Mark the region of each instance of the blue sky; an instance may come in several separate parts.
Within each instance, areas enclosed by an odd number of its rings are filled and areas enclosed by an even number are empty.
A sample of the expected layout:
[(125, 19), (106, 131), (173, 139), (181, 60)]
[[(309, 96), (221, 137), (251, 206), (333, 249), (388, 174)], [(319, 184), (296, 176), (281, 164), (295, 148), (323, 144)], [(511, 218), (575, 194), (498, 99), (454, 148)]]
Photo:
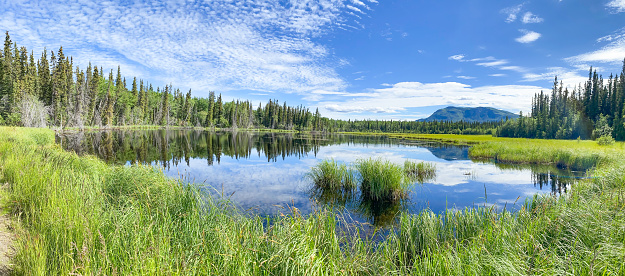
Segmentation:
[(62, 44), (66, 54), (74, 56), (75, 64), (85, 68), (89, 61), (108, 70), (121, 66), (124, 76), (141, 78), (157, 86), (171, 84), (184, 90), (191, 88), (195, 96), (206, 97), (211, 90), (222, 94), (225, 99), (250, 99), (256, 102), (277, 99), (291, 105), (303, 104), (313, 109), (318, 107), (323, 116), (344, 119), (392, 119), (412, 120), (425, 117), (443, 106), (490, 106), (515, 112), (528, 110), (534, 93), (550, 89), (555, 75), (572, 87), (585, 80), (591, 65), (607, 78), (612, 73), (620, 73), (625, 52), (625, 0), (558, 0), (524, 1), (502, 0), (444, 1), (401, 0), (395, 1), (369, 0), (263, 0), (259, 1), (189, 0), (151, 1), (129, 0), (96, 1), (86, 0), (0, 0), (0, 30), (9, 30), (13, 40), (39, 54), (44, 47), (56, 51)]

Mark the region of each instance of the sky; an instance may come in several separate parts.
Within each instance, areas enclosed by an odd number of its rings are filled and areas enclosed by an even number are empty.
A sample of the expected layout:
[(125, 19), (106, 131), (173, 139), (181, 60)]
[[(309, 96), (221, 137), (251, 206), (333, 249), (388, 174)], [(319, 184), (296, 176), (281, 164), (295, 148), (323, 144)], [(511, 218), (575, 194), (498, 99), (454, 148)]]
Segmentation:
[(529, 111), (533, 95), (543, 90), (550, 91), (556, 74), (571, 89), (587, 79), (590, 65), (606, 78), (621, 72), (625, 55), (625, 0), (541, 0), (527, 1), (505, 0), (440, 1), (404, 0), (262, 0), (258, 1), (206, 0), (172, 0), (166, 1), (120, 0), (101, 1), (85, 0), (0, 0), (0, 30), (9, 32), (13, 41), (40, 54), (44, 49), (56, 51), (62, 45), (65, 54), (73, 56), (75, 65), (85, 68), (89, 62), (108, 70), (121, 66), (122, 74), (128, 79), (136, 77), (157, 86), (171, 84), (198, 97), (208, 97), (209, 90), (221, 94), (225, 100), (242, 99), (260, 103), (273, 98), (292, 106), (303, 104), (313, 110), (317, 107), (323, 116), (338, 119), (414, 120), (426, 117), (439, 108), (451, 105), (469, 107), (485, 106), (503, 109), (516, 113)]

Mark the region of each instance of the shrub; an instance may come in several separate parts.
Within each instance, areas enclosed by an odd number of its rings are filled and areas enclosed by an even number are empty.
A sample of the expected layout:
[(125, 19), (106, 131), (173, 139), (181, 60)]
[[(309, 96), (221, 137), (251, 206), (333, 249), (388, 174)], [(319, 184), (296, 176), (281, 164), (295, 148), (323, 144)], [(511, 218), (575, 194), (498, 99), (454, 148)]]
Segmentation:
[(603, 135), (596, 140), (598, 145), (603, 145), (601, 146), (610, 145), (614, 144), (615, 141), (613, 137), (609, 135)]

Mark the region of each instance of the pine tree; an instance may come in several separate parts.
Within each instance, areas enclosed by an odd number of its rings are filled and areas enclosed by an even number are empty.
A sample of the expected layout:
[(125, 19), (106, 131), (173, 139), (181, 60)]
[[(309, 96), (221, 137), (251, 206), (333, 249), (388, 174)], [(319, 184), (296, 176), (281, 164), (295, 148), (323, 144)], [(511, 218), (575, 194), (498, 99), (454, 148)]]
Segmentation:
[(222, 97), (220, 93), (219, 96), (217, 99), (217, 101), (214, 108), (215, 113), (214, 116), (214, 120), (216, 121), (216, 125), (221, 126), (221, 123), (223, 119), (223, 110)]
[(133, 97), (138, 99), (139, 97), (137, 85), (137, 80), (135, 76), (133, 79), (132, 88), (131, 92)]
[(215, 95), (214, 91), (210, 91), (209, 94), (208, 102), (207, 113), (205, 120), (205, 126), (208, 127), (209, 127), (213, 125), (214, 112), (215, 100)]

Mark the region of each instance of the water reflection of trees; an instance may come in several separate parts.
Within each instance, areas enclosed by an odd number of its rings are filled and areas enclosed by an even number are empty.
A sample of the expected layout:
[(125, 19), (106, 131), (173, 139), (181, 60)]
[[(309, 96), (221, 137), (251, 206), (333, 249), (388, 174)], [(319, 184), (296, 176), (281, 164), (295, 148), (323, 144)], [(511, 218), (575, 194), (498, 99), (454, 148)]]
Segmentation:
[[(98, 156), (109, 163), (122, 164), (158, 164), (168, 169), (181, 163), (189, 165), (192, 159), (205, 159), (208, 165), (219, 164), (224, 156), (235, 159), (246, 159), (256, 155), (272, 162), (289, 157), (301, 158), (310, 155), (317, 155), (321, 147), (339, 144), (371, 146), (375, 145), (392, 146), (403, 144), (407, 142), (382, 136), (360, 136), (329, 134), (264, 133), (242, 132), (212, 132), (188, 130), (155, 130), (139, 131), (123, 130), (121, 131), (103, 131), (67, 133), (57, 137), (57, 142), (66, 149), (70, 149), (81, 155), (90, 154)], [(364, 197), (357, 191), (335, 191), (312, 188), (310, 196), (321, 205), (345, 207), (363, 217), (376, 226), (383, 226), (393, 223), (396, 214), (406, 206), (401, 200), (381, 201)], [(500, 169), (532, 170), (534, 185), (541, 189), (550, 189), (553, 194), (563, 194), (577, 178), (584, 175), (570, 171), (559, 170), (551, 166), (530, 166), (495, 163)], [(450, 160), (462, 160), (467, 158), (467, 148), (427, 143), (426, 148), (439, 158)]]
[(532, 178), (534, 185), (538, 187), (542, 190), (544, 186), (546, 188), (551, 188), (551, 193), (556, 194), (562, 194), (568, 191), (568, 188), (579, 178), (575, 176), (568, 176), (556, 175), (549, 173), (533, 173)]
[(537, 187), (541, 190), (546, 189), (551, 189), (551, 193), (555, 195), (559, 195), (567, 192), (568, 188), (579, 179), (585, 178), (585, 173), (583, 172), (555, 168), (554, 166), (542, 165), (528, 165), (497, 163), (495, 163), (496, 167), (507, 170), (531, 170), (532, 174), (532, 181), (535, 187)]
[(122, 164), (133, 163), (152, 164), (157, 163), (168, 169), (183, 162), (188, 165), (191, 159), (206, 159), (208, 165), (221, 162), (221, 157), (226, 156), (236, 159), (247, 159), (253, 154), (266, 158), (268, 162), (275, 162), (279, 159), (283, 160), (288, 157), (302, 158), (311, 154), (316, 155), (321, 147), (336, 144), (390, 145), (399, 144), (395, 141), (382, 136), (365, 136), (277, 133), (231, 132), (213, 132), (189, 130), (148, 130), (144, 131), (128, 130), (112, 131), (80, 132), (63, 134), (57, 137), (57, 141), (66, 149), (72, 150), (79, 154), (91, 154), (96, 155), (109, 163)]

